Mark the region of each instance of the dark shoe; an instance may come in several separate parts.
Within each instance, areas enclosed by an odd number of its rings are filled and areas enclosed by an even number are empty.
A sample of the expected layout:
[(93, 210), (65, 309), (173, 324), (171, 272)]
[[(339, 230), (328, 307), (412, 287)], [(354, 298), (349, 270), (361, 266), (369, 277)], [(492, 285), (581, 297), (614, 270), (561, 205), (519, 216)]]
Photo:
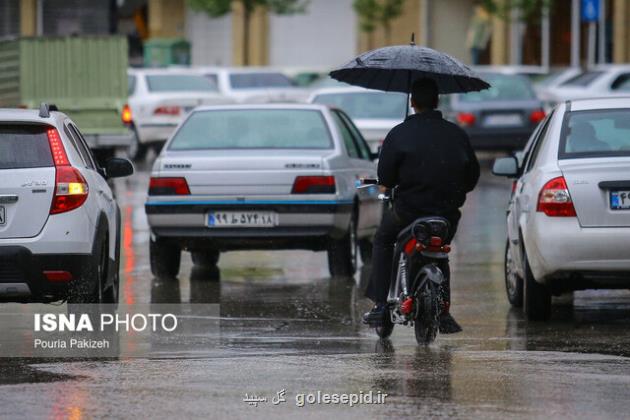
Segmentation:
[(444, 314), (440, 315), (439, 322), (439, 332), (443, 334), (451, 334), (461, 332), (462, 328), (448, 312)]
[(363, 317), (363, 322), (371, 326), (380, 326), (383, 322), (385, 317), (386, 311), (386, 304), (376, 304), (371, 311), (364, 314)]

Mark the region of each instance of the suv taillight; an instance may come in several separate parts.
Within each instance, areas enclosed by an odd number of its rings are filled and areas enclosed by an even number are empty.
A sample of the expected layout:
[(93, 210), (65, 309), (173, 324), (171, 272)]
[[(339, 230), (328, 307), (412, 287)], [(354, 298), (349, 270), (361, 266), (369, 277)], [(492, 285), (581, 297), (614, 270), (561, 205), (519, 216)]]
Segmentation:
[(334, 176), (297, 176), (294, 182), (291, 194), (334, 194), (336, 191), (335, 180)]
[(190, 191), (186, 179), (182, 177), (166, 177), (162, 178), (158, 177), (152, 177), (150, 180), (148, 195), (190, 195)]
[(538, 212), (542, 212), (546, 215), (552, 217), (576, 217), (576, 212), (565, 180), (562, 176), (549, 180), (543, 187), (540, 192), (538, 201), (537, 210)]
[(70, 166), (66, 152), (58, 132), (54, 127), (47, 130), (47, 134), (52, 154), (56, 172), (55, 177), (55, 188), (50, 211), (50, 214), (57, 214), (73, 210), (81, 206), (87, 200), (89, 189), (87, 182), (78, 169)]

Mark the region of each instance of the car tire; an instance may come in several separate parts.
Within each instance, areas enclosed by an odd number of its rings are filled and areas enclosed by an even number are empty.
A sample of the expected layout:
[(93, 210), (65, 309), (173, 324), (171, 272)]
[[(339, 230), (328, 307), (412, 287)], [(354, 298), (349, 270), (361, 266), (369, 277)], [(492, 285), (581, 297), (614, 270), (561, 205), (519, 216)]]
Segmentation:
[(548, 288), (544, 285), (537, 282), (532, 273), (526, 253), (524, 253), (525, 267), (524, 289), (523, 298), (525, 315), (528, 321), (545, 321), (549, 319), (551, 315), (551, 294)]
[(372, 260), (373, 242), (369, 239), (364, 239), (359, 241), (359, 251), (361, 258), (362, 263), (366, 265), (371, 264)]
[(127, 148), (126, 153), (129, 159), (135, 161), (140, 161), (145, 158), (149, 148), (146, 144), (141, 143), (136, 128), (132, 127), (133, 136), (131, 142)]
[(119, 301), (120, 279), (120, 260), (121, 238), (120, 232), (121, 222), (121, 217), (120, 210), (117, 206), (116, 224), (117, 230), (116, 228), (117, 233), (115, 247), (115, 260), (112, 266), (113, 273), (113, 285), (105, 290), (103, 296), (103, 303), (118, 305)]
[(340, 239), (331, 239), (327, 250), (329, 271), (332, 277), (350, 277), (355, 274), (357, 267), (358, 246), (356, 224), (356, 215), (352, 215), (348, 229), (344, 236)]
[(512, 257), (508, 239), (506, 246), (504, 264), (504, 271), (506, 290), (507, 297), (510, 304), (515, 307), (523, 307), (523, 280), (517, 273), (515, 263)]
[(108, 240), (107, 235), (103, 236), (99, 235), (95, 245), (90, 263), (84, 267), (81, 277), (76, 281), (71, 284), (67, 300), (69, 304), (78, 304), (103, 303), (104, 299), (102, 288), (107, 279), (108, 267)]
[(179, 272), (181, 260), (181, 250), (179, 246), (163, 238), (156, 237), (155, 239), (150, 239), (150, 262), (152, 274), (158, 278), (171, 278), (176, 277)]
[(216, 266), (219, 260), (220, 256), (220, 252), (217, 250), (205, 250), (201, 251), (191, 251), (191, 257), (194, 265), (200, 267), (211, 268)]

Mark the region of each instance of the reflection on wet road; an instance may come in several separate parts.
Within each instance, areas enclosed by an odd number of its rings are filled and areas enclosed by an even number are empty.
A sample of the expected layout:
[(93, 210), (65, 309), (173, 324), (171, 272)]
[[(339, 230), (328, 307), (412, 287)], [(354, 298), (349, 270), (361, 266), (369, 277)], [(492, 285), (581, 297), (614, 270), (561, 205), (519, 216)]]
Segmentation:
[[(505, 297), (502, 269), (505, 234), (505, 210), (510, 183), (491, 176), (486, 168), (480, 186), (468, 199), (452, 255), (453, 285), (453, 313), (464, 328), (464, 333), (441, 337), (429, 349), (416, 346), (412, 329), (397, 327), (390, 341), (378, 342), (374, 333), (361, 324), (360, 315), (371, 305), (361, 294), (370, 270), (364, 265), (354, 279), (328, 278), (325, 253), (299, 252), (235, 252), (222, 255), (218, 269), (195, 269), (185, 253), (179, 279), (153, 279), (148, 263), (148, 231), (143, 206), (148, 176), (145, 172), (116, 184), (123, 217), (122, 300), (126, 303), (220, 303), (221, 323), (213, 348), (189, 358), (174, 354), (155, 359), (47, 361), (0, 359), (0, 416), (56, 417), (224, 418), (304, 416), (308, 418), (336, 415), (359, 418), (392, 416), (486, 418), (525, 417), (618, 418), (628, 412), (627, 394), (630, 387), (630, 294), (626, 291), (580, 292), (556, 305), (551, 323), (527, 323), (520, 312), (510, 308)], [(325, 393), (387, 392), (387, 403), (351, 407), (326, 404), (296, 406), (296, 396), (319, 391)], [(242, 402), (246, 393), (270, 397), (286, 388), (287, 402), (278, 406), (268, 403), (254, 407)]]

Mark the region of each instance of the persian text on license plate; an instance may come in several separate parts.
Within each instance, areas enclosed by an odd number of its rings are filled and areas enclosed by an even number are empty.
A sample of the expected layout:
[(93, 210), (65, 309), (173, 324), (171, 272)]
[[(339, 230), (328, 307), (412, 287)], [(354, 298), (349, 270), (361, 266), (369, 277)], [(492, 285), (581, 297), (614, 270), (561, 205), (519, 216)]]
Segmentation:
[(612, 210), (619, 210), (630, 209), (630, 191), (610, 191), (610, 206)]
[(0, 225), (5, 225), (6, 223), (6, 215), (5, 208), (4, 206), (0, 206)]
[(522, 125), (522, 119), (521, 115), (517, 114), (497, 114), (493, 115), (489, 115), (485, 117), (484, 122), (484, 126), (517, 126)]
[(218, 211), (216, 212), (209, 212), (207, 215), (207, 226), (211, 228), (230, 227), (272, 227), (277, 225), (277, 213), (271, 212), (228, 212)]

